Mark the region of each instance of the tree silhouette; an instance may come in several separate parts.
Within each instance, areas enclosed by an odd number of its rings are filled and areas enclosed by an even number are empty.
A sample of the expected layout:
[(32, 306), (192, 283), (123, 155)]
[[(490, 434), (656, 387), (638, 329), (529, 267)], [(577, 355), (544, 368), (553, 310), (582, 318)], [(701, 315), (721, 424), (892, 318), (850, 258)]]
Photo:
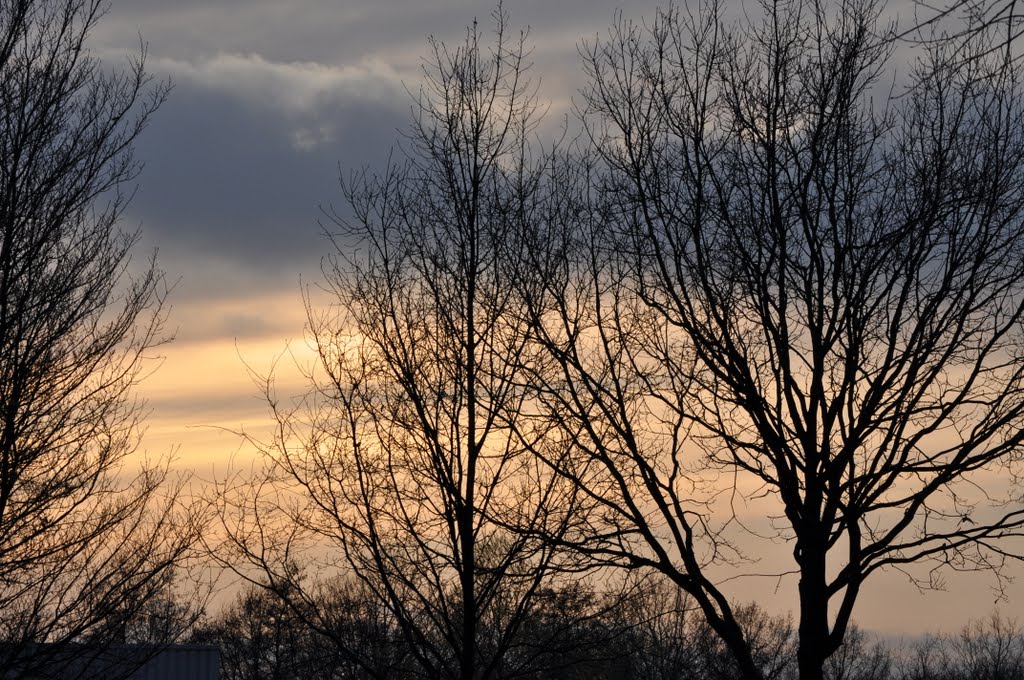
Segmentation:
[(116, 228), (139, 168), (132, 155), (132, 144), (167, 93), (167, 86), (149, 87), (141, 57), (123, 71), (108, 73), (86, 48), (87, 37), (102, 16), (103, 4), (93, 0), (3, 0), (0, 4), (0, 250), (0, 641), (0, 666), (11, 671), (32, 663), (36, 643), (57, 644), (85, 637), (102, 644), (105, 632), (123, 628), (148, 602), (166, 592), (167, 580), (195, 537), (190, 530), (172, 526), (179, 513), (171, 510), (176, 489), (164, 485), (165, 469), (151, 466), (132, 476), (125, 459), (136, 449), (141, 406), (131, 395), (147, 351), (160, 341), (162, 278), (152, 262), (130, 277), (130, 252), (138, 236)]
[(537, 261), (566, 263), (530, 303), (538, 340), (561, 369), (555, 377), (541, 370), (530, 380), (571, 453), (537, 452), (587, 499), (585, 518), (556, 540), (599, 563), (660, 570), (692, 597), (750, 679), (762, 676), (715, 565), (742, 564), (754, 535), (738, 529), (737, 500), (744, 497), (771, 515), (770, 539), (791, 543), (799, 594), (798, 663), (801, 680), (821, 679), (823, 663), (843, 644), (858, 596), (874, 572), (902, 569), (923, 587), (936, 585), (943, 569), (992, 571), (998, 576), (1024, 526), (1018, 488), (1024, 431), (1024, 222), (1024, 134), (1016, 64), (989, 50), (989, 41), (931, 43), (912, 66), (906, 88), (889, 85), (893, 34), (880, 24), (881, 4), (859, 0), (829, 4), (799, 1), (763, 4), (738, 24), (725, 24), (718, 5), (664, 11), (650, 25), (618, 20), (607, 36), (582, 49), (591, 80), (582, 108), (592, 146), (559, 183), (575, 196), (574, 220), (539, 237), (531, 246)]
[(320, 356), (310, 393), (297, 404), (280, 399), (269, 382), (264, 386), (279, 429), (271, 442), (256, 442), (268, 465), (257, 487), (226, 488), (221, 500), (230, 545), (219, 552), (255, 566), (271, 586), (292, 594), (292, 599), (326, 635), (310, 574), (352, 573), (392, 612), (423, 676), (467, 679), (517, 676), (536, 653), (511, 653), (558, 556), (549, 545), (512, 527), (545, 527), (555, 532), (572, 498), (518, 440), (525, 406), (521, 366), (530, 362), (529, 319), (522, 315), (520, 287), (542, 275), (524, 268), (522, 235), (531, 219), (544, 211), (547, 185), (541, 182), (547, 157), (530, 148), (538, 118), (522, 41), (508, 35), (507, 18), (500, 6), (495, 13), (495, 42), (487, 48), (475, 23), (456, 48), (433, 40), (411, 127), (389, 168), (379, 175), (358, 173), (343, 184), (350, 211), (328, 214), (336, 253), (323, 266), (330, 306), (323, 312), (309, 302), (309, 340)]

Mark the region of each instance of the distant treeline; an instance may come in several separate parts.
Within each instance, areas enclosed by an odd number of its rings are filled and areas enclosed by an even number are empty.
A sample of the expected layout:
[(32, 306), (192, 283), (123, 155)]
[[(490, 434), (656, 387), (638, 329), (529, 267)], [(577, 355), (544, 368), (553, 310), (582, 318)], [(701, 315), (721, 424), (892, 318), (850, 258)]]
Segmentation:
[[(729, 680), (742, 678), (726, 649), (689, 600), (664, 581), (646, 580), (626, 585), (615, 593), (601, 593), (582, 583), (540, 592), (532, 613), (517, 634), (494, 677), (533, 680)], [(223, 680), (326, 680), (424, 677), (415, 659), (420, 651), (409, 646), (392, 616), (372, 597), (364, 584), (345, 579), (333, 582), (329, 590), (334, 618), (331, 629), (318, 628), (269, 589), (252, 585), (192, 631), (191, 641), (221, 646)], [(934, 635), (897, 642), (854, 628), (841, 649), (827, 661), (825, 677), (831, 680), (1013, 680), (1024, 677), (1024, 628), (1016, 621), (994, 613), (989, 619), (971, 622), (957, 634)], [(796, 655), (797, 635), (791, 618), (771, 615), (755, 604), (737, 607), (764, 677), (779, 680), (797, 679)], [(480, 631), (485, 644), (500, 645), (501, 629)], [(353, 655), (341, 655), (337, 638), (344, 638)]]

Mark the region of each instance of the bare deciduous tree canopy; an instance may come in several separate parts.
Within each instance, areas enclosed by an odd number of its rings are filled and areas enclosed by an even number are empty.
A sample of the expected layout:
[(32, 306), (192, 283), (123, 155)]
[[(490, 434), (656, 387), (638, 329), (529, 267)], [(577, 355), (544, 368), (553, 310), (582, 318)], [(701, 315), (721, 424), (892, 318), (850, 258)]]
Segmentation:
[(746, 637), (712, 567), (739, 559), (735, 515), (715, 511), (725, 488), (775, 501), (777, 539), (793, 543), (793, 569), (799, 576), (799, 677), (820, 678), (824, 661), (842, 645), (861, 588), (880, 568), (904, 569), (925, 587), (944, 569), (1000, 571), (1024, 532), (1024, 515), (1017, 487), (1024, 433), (1024, 133), (1017, 67), (989, 49), (989, 41), (931, 44), (919, 57), (908, 84), (891, 89), (891, 40), (878, 23), (882, 5), (856, 1), (769, 3), (737, 25), (724, 22), (716, 5), (669, 10), (643, 26), (620, 19), (607, 35), (582, 50), (591, 80), (583, 107), (592, 147), (564, 186), (576, 187), (577, 222), (536, 242), (538, 262), (563, 256), (569, 264), (533, 304), (539, 338), (562, 369), (556, 379), (536, 373), (537, 396), (574, 447), (571, 456), (547, 461), (589, 497), (590, 513), (564, 541), (599, 562), (659, 569), (692, 595), (749, 678), (759, 677)]
[(195, 536), (174, 523), (176, 513), (170, 511), (175, 490), (164, 486), (166, 470), (150, 466), (135, 474), (125, 460), (137, 448), (141, 405), (131, 395), (149, 349), (162, 341), (162, 276), (152, 263), (133, 273), (129, 254), (139, 235), (120, 231), (116, 224), (132, 192), (138, 169), (131, 146), (167, 93), (166, 85), (150, 86), (141, 58), (122, 71), (108, 72), (84, 45), (104, 10), (97, 0), (3, 0), (0, 4), (0, 272), (0, 640), (0, 667), (16, 669), (12, 656), (25, 660), (26, 645), (92, 638), (102, 642), (167, 587), (167, 581)]
[(566, 507), (556, 480), (519, 442), (525, 395), (522, 366), (530, 363), (529, 319), (522, 314), (521, 287), (539, 275), (523, 268), (525, 223), (544, 212), (547, 185), (542, 182), (547, 158), (530, 148), (538, 113), (523, 51), (523, 36), (509, 36), (503, 9), (495, 12), (495, 42), (488, 48), (476, 23), (457, 47), (434, 41), (414, 110), (415, 120), (389, 168), (380, 175), (357, 174), (343, 185), (350, 212), (329, 215), (335, 251), (323, 267), (330, 306), (323, 312), (309, 304), (309, 340), (320, 356), (310, 392), (298, 405), (279, 399), (268, 383), (267, 395), (279, 427), (274, 441), (257, 443), (269, 465), (259, 487), (222, 495), (229, 548), (260, 569), (271, 587), (286, 595), (326, 635), (332, 635), (317, 606), (316, 581), (331, 570), (356, 574), (395, 617), (423, 676), (461, 679), (513, 677), (524, 672), (541, 648), (511, 654), (558, 553), (530, 532), (516, 533), (509, 526), (548, 527), (556, 500), (560, 519)]

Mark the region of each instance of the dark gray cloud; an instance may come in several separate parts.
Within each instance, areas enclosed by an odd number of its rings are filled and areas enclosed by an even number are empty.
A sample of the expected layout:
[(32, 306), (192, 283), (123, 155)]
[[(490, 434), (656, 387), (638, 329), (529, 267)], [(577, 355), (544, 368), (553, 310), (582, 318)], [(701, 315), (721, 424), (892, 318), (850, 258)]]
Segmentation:
[[(219, 0), (204, 2), (197, 0), (117, 0), (101, 31), (103, 42), (118, 44), (127, 39), (130, 46), (139, 30), (157, 53), (176, 56), (209, 54), (219, 52), (257, 52), (275, 60), (314, 60), (337, 63), (369, 54), (389, 54), (401, 61), (416, 58), (429, 34), (445, 40), (457, 38), (475, 17), (485, 24), (496, 4), (477, 0), (432, 0), (426, 3), (403, 0), (290, 0), (284, 3), (267, 0)], [(514, 26), (529, 25), (534, 36), (543, 39), (563, 32), (570, 37), (565, 46), (571, 54), (578, 38), (610, 24), (615, 10), (623, 4), (612, 0), (522, 0), (504, 3)], [(658, 3), (646, 0), (629, 2), (629, 13), (639, 18), (641, 14), (651, 14)]]
[[(325, 246), (317, 222), (320, 204), (339, 203), (338, 171), (363, 166), (378, 167), (409, 120), (409, 91), (417, 88), (429, 33), (443, 40), (459, 41), (475, 15), (488, 26), (491, 4), (458, 0), (411, 4), (402, 0), (357, 1), (297, 0), (287, 3), (258, 0), (176, 1), (135, 0), (116, 3), (95, 34), (97, 54), (115, 63), (137, 46), (139, 32), (149, 45), (148, 66), (155, 77), (172, 79), (176, 88), (138, 144), (138, 156), (147, 164), (127, 220), (143, 224), (146, 244), (161, 248), (161, 262), (173, 278), (182, 278), (177, 295), (233, 295), (247, 287), (272, 289), (296, 285), (299, 276), (316, 277), (316, 264)], [(613, 4), (572, 2), (546, 4), (531, 0), (507, 5), (514, 28), (530, 23), (535, 77), (543, 82), (542, 98), (554, 99), (553, 118), (563, 113), (580, 78), (576, 43), (613, 19)]]
[[(488, 31), (494, 4), (477, 0), (437, 0), (413, 3), (404, 0), (169, 0), (116, 0), (95, 34), (95, 50), (114, 63), (138, 47), (139, 32), (149, 45), (148, 65), (155, 76), (171, 78), (177, 84), (170, 100), (158, 113), (138, 146), (139, 156), (148, 163), (128, 219), (144, 225), (146, 243), (160, 247), (166, 269), (184, 279), (183, 294), (235, 293), (242, 287), (270, 288), (297, 281), (299, 275), (315, 276), (316, 264), (325, 245), (317, 225), (319, 203), (339, 203), (338, 168), (378, 167), (409, 118), (409, 91), (417, 88), (428, 35), (458, 43), (475, 16)], [(583, 79), (577, 45), (605, 30), (616, 18), (616, 0), (506, 0), (512, 29), (529, 26), (533, 77), (541, 82), (540, 101), (550, 102), (549, 125), (557, 129)], [(632, 2), (623, 15), (639, 22), (654, 15), (657, 1)]]
[(138, 156), (147, 163), (131, 213), (143, 222), (149, 241), (170, 246), (190, 244), (199, 252), (233, 258), (262, 268), (299, 259), (321, 245), (316, 224), (318, 203), (338, 198), (338, 163), (372, 163), (382, 156), (404, 116), (393, 108), (360, 101), (341, 102), (309, 115), (288, 115), (228, 93), (202, 89), (183, 82), (160, 111), (138, 146)]

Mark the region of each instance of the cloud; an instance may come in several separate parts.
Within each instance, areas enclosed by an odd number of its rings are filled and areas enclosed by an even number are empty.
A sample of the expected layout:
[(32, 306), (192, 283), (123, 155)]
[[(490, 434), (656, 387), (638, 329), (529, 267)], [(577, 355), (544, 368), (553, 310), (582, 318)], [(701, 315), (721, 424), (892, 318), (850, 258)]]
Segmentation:
[(175, 79), (245, 99), (251, 104), (295, 114), (309, 114), (329, 103), (357, 100), (375, 104), (395, 103), (406, 96), (401, 77), (393, 67), (377, 59), (368, 59), (355, 65), (330, 65), (312, 61), (290, 62), (273, 62), (256, 53), (245, 54), (220, 53), (193, 62), (164, 58), (150, 64), (154, 70), (169, 73)]
[(391, 66), (377, 59), (367, 59), (355, 65), (332, 65), (311, 61), (275, 62), (257, 54), (218, 53), (213, 56), (190, 61), (166, 58), (157, 59), (149, 64), (154, 71), (167, 74), (177, 83), (241, 101), (247, 107), (281, 115), (281, 131), (295, 151), (309, 152), (337, 141), (340, 129), (336, 115), (337, 108), (368, 107), (398, 108), (408, 96), (399, 73)]
[(141, 225), (148, 245), (161, 248), (160, 259), (171, 274), (189, 280), (220, 281), (227, 287), (240, 271), (248, 270), (264, 281), (287, 279), (293, 286), (302, 265), (317, 261), (325, 246), (317, 221), (321, 214), (318, 205), (341, 201), (338, 184), (339, 168), (378, 166), (408, 120), (408, 100), (379, 102), (356, 97), (329, 97), (318, 84), (294, 87), (295, 97), (305, 97), (304, 109), (270, 102), (285, 95), (271, 90), (261, 95), (255, 85), (222, 88), (183, 79), (177, 83), (169, 101), (159, 110), (137, 144), (137, 157), (146, 163), (137, 193), (125, 219), (126, 229)]
[[(316, 279), (316, 263), (327, 247), (317, 223), (322, 203), (344, 208), (337, 177), (359, 167), (380, 168), (410, 119), (411, 98), (405, 88), (418, 89), (428, 33), (458, 45), (475, 14), (488, 29), (491, 6), (452, 0), (413, 7), (390, 0), (356, 0), (342, 8), (325, 0), (301, 0), (285, 4), (259, 0), (175, 0), (171, 3), (120, 0), (100, 27), (111, 27), (100, 47), (104, 61), (116, 65), (137, 42), (139, 29), (151, 43), (147, 67), (157, 78), (171, 77), (176, 87), (137, 145), (138, 157), (146, 163), (125, 227), (142, 226), (147, 245), (160, 248), (160, 261), (173, 279), (183, 278), (177, 296), (228, 295), (240, 290), (266, 291), (282, 285), (292, 290), (300, 274)], [(514, 28), (529, 22), (536, 27), (528, 41), (538, 48), (530, 57), (538, 63), (530, 75), (541, 80), (541, 102), (552, 101), (547, 123), (557, 134), (580, 74), (572, 15), (567, 6), (554, 10), (530, 0), (511, 13)]]

